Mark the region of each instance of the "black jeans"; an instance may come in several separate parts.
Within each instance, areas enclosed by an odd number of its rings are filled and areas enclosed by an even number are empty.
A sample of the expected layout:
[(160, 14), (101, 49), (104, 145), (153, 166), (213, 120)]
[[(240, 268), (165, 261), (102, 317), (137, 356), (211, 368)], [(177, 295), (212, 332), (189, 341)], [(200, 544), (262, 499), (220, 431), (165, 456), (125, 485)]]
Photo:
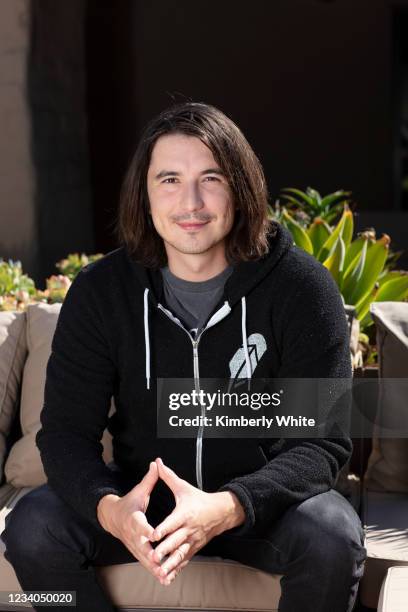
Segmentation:
[[(350, 612), (354, 604), (366, 554), (363, 544), (364, 536), (360, 520), (351, 505), (336, 491), (332, 490), (290, 507), (279, 521), (275, 522), (262, 536), (250, 533), (244, 537), (226, 533), (213, 539), (201, 550), (199, 554), (216, 555), (235, 560), (273, 574), (284, 574), (281, 582), (282, 594), (279, 607), (280, 612)], [(134, 557), (120, 541), (83, 518), (63, 502), (48, 485), (43, 485), (24, 496), (7, 517), (5, 530), (1, 535), (6, 547), (5, 557), (11, 563), (24, 590), (53, 590), (76, 591), (77, 610), (89, 612), (112, 612), (115, 608), (97, 581), (93, 566), (135, 561)], [(155, 509), (150, 503), (147, 515), (152, 526)], [(47, 612), (54, 608), (40, 606), (35, 609)]]

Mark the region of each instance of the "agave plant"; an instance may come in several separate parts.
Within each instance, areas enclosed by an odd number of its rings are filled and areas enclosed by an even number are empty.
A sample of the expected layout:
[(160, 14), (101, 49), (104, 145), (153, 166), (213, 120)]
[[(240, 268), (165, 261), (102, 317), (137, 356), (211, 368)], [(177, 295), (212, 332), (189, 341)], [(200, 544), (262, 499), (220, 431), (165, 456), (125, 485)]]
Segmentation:
[(335, 226), (331, 226), (323, 219), (317, 216), (307, 228), (302, 227), (286, 209), (281, 210), (280, 220), (292, 234), (295, 244), (311, 254), (329, 270), (337, 284), (345, 304), (354, 306), (360, 324), (360, 328), (363, 332), (373, 323), (370, 314), (370, 304), (375, 301), (402, 301), (408, 298), (408, 272), (404, 271), (391, 270), (388, 261), (390, 237), (385, 234), (377, 240), (374, 229), (359, 233), (353, 240), (354, 224), (353, 213), (345, 202), (340, 220)]
[(293, 188), (282, 188), (277, 204), (278, 209), (282, 204), (285, 209), (290, 211), (295, 217), (299, 216), (298, 220), (302, 225), (302, 216), (303, 218), (303, 224), (306, 225), (315, 218), (319, 218), (327, 223), (332, 223), (341, 212), (345, 204), (350, 202), (351, 192), (340, 190), (330, 194), (323, 196), (316, 190), (308, 186), (305, 192), (301, 190)]

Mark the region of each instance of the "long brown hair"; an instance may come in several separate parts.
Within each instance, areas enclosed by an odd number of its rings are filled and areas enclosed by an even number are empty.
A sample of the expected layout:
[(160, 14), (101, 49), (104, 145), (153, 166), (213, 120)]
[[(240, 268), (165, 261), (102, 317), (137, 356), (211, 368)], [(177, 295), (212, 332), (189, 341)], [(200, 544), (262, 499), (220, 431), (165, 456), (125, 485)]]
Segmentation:
[(268, 196), (266, 183), (262, 167), (254, 152), (242, 133), (232, 120), (215, 107), (206, 104), (188, 102), (173, 106), (161, 113), (147, 125), (128, 169), (121, 191), (118, 217), (116, 221), (115, 232), (120, 244), (125, 246), (130, 254), (146, 267), (155, 268), (164, 266), (167, 262), (167, 258), (163, 240), (157, 232), (148, 213), (149, 207), (147, 188), (147, 174), (154, 145), (161, 136), (169, 134), (180, 134), (197, 137), (209, 148), (227, 179), (232, 192), (236, 210), (233, 226), (226, 239), (226, 258), (229, 263), (258, 259), (268, 252), (267, 234), (272, 230), (267, 214)]

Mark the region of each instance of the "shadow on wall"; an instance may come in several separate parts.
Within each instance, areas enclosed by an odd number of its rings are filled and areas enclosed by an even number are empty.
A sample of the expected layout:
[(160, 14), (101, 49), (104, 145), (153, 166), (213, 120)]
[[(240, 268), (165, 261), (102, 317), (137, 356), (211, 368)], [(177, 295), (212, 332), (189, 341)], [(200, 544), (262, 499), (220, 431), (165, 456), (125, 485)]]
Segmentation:
[(76, 0), (66, 3), (56, 3), (51, 0), (31, 3), (31, 30), (27, 81), (28, 101), (31, 124), (31, 155), (35, 176), (35, 188), (33, 206), (36, 213), (36, 230), (38, 238), (38, 267), (40, 276), (36, 281), (43, 282), (44, 277), (55, 272), (55, 262), (70, 252), (78, 250), (90, 253), (94, 248), (92, 198), (90, 185), (85, 88), (85, 54), (84, 25), (86, 5), (85, 0)]

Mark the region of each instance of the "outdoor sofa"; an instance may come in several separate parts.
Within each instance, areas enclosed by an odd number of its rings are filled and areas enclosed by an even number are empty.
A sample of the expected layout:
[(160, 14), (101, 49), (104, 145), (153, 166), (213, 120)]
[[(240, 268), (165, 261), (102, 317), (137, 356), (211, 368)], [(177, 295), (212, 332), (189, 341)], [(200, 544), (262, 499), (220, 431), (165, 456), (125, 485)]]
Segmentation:
[[(35, 439), (40, 423), (39, 419), (42, 406), (46, 366), (50, 353), (52, 339), (61, 305), (41, 303), (29, 306), (25, 312), (0, 312), (0, 473), (3, 477), (0, 493), (0, 534), (4, 527), (5, 517), (25, 494), (46, 481)], [(280, 576), (273, 576), (229, 560), (197, 555), (181, 573), (170, 587), (162, 587), (138, 562), (97, 568), (99, 579), (114, 603), (120, 610), (159, 610), (210, 611), (233, 610), (245, 612), (256, 611), (277, 611), (280, 594)], [(404, 584), (404, 572), (408, 570), (408, 540), (408, 452), (405, 439), (402, 443), (402, 454), (405, 458), (405, 489), (396, 491), (375, 490), (375, 464), (379, 465), (378, 454), (372, 458), (363, 498), (369, 556), (362, 585), (364, 604), (376, 607), (382, 585), (390, 567), (402, 566), (389, 574), (383, 589), (381, 608), (382, 612), (398, 612), (399, 608), (392, 608), (393, 584)], [(387, 326), (389, 317), (398, 319), (400, 332), (395, 346), (405, 354), (405, 363), (408, 368), (408, 304), (401, 304), (396, 315), (394, 306), (389, 307), (382, 319), (384, 334), (389, 334)], [(21, 590), (13, 569), (4, 557), (4, 544), (0, 540), (0, 589), (1, 595), (0, 611), (23, 609), (7, 605), (5, 592)], [(106, 431), (103, 438), (104, 460), (108, 463), (112, 460), (110, 438)], [(376, 440), (375, 450), (383, 460), (384, 447)], [(350, 498), (358, 509), (360, 502), (357, 494)], [(405, 601), (404, 610), (408, 610), (408, 597), (399, 589)], [(341, 485), (347, 489), (348, 483), (346, 478)]]

